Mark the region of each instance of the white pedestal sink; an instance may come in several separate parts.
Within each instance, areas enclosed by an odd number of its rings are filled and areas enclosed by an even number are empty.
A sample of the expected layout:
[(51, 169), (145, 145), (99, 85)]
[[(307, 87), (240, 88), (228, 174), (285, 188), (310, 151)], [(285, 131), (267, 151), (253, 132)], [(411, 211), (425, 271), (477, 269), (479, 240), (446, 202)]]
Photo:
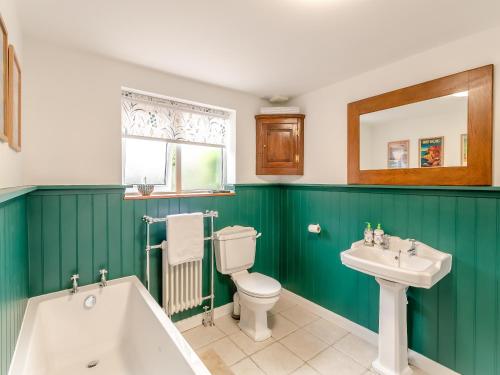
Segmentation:
[(379, 352), (378, 357), (372, 364), (374, 370), (380, 374), (387, 375), (408, 375), (413, 372), (408, 365), (407, 332), (407, 304), (406, 291), (409, 286), (424, 288), (430, 288), (450, 272), (452, 259), (451, 255), (432, 248), (420, 242), (416, 242), (416, 250), (414, 256), (407, 252), (413, 246), (409, 240), (403, 240), (398, 237), (391, 237), (389, 250), (364, 245), (363, 240), (352, 244), (351, 249), (341, 252), (341, 260), (344, 265), (355, 270), (374, 276), (380, 287), (379, 334)]

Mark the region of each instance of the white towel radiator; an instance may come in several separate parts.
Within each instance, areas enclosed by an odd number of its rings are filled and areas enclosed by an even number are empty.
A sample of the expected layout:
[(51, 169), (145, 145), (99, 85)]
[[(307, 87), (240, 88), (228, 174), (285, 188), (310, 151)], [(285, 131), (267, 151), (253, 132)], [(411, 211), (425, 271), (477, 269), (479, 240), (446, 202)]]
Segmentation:
[(170, 317), (170, 315), (198, 306), (203, 302), (202, 291), (202, 260), (198, 260), (179, 264), (180, 265), (170, 266), (165, 258), (167, 253), (163, 252), (163, 293), (164, 307)]
[[(210, 241), (210, 295), (202, 297), (202, 260), (184, 263), (179, 265), (162, 267), (163, 269), (162, 285), (163, 289), (163, 307), (169, 317), (178, 312), (198, 306), (206, 300), (210, 300), (210, 307), (205, 307), (205, 312), (203, 322), (205, 326), (214, 324), (214, 301), (215, 297), (214, 288), (214, 219), (218, 217), (218, 211), (205, 211), (204, 218), (210, 218), (210, 236), (203, 238)], [(150, 225), (157, 223), (166, 222), (166, 218), (155, 218), (145, 215), (141, 218), (147, 225), (146, 235), (147, 239), (146, 246), (146, 288), (150, 291), (150, 251), (156, 249), (162, 250), (161, 244), (155, 245), (150, 245)], [(162, 260), (163, 265), (168, 263)], [(163, 258), (167, 254), (162, 254)]]

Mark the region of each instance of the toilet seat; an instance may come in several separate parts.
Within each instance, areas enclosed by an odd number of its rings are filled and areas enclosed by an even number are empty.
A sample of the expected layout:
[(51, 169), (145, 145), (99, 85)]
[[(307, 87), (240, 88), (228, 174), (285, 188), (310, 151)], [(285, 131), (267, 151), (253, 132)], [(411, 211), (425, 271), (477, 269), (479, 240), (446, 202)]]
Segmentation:
[(280, 295), (281, 289), (281, 284), (276, 280), (268, 276), (261, 274), (257, 272), (251, 273), (246, 273), (234, 279), (236, 285), (238, 289), (238, 291), (250, 296), (258, 298), (267, 298), (274, 297)]

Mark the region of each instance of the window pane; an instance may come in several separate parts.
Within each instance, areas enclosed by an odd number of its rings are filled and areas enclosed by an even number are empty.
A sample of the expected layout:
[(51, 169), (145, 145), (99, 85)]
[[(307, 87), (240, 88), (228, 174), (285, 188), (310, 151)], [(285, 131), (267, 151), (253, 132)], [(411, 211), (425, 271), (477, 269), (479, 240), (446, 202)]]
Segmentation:
[(124, 184), (139, 184), (144, 182), (145, 177), (148, 183), (165, 185), (166, 181), (165, 174), (166, 152), (166, 143), (161, 141), (147, 140), (127, 138), (123, 139), (125, 150)]
[(194, 145), (188, 145), (185, 144), (176, 146), (181, 148), (182, 172), (181, 170), (182, 190), (217, 190), (222, 188), (222, 167), (223, 159), (222, 148)]

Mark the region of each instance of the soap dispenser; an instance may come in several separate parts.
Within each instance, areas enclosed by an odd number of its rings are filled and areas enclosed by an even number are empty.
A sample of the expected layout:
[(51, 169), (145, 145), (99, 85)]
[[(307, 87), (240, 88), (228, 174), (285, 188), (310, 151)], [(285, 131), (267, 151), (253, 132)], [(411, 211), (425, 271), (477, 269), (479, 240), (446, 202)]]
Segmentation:
[(367, 246), (373, 246), (373, 231), (371, 225), (371, 223), (367, 222), (367, 225), (364, 231), (364, 244)]
[(374, 231), (374, 242), (375, 246), (380, 248), (383, 246), (384, 240), (384, 231), (381, 227), (381, 224), (379, 223)]

